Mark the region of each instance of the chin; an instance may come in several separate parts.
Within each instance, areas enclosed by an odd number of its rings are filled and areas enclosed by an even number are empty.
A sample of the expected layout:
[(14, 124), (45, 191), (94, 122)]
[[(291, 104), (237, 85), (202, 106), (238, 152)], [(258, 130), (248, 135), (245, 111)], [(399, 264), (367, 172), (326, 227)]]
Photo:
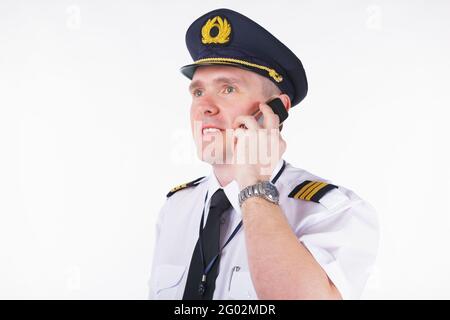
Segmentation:
[(202, 149), (198, 148), (197, 149), (197, 155), (200, 160), (211, 165), (216, 165), (231, 164), (232, 160), (232, 156), (231, 149), (227, 152), (227, 149), (222, 148), (219, 154), (218, 155), (216, 149), (210, 149), (206, 146), (204, 144)]

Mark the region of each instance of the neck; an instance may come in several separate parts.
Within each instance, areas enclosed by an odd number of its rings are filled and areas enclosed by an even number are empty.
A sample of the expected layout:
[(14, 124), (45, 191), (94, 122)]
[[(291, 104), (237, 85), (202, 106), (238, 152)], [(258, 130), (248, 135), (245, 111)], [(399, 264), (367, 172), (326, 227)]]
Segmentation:
[(232, 181), (234, 180), (234, 175), (235, 177), (234, 170), (234, 166), (230, 164), (214, 164), (213, 166), (212, 164), (213, 170), (213, 171), (220, 185), (223, 187), (227, 185)]

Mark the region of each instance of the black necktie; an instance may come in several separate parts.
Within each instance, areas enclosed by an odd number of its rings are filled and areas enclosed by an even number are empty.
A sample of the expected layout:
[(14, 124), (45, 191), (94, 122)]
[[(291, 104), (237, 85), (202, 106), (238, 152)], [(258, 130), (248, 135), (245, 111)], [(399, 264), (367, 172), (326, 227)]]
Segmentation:
[(204, 263), (202, 260), (200, 249), (200, 237), (198, 240), (191, 259), (186, 286), (184, 291), (183, 300), (212, 300), (213, 295), (215, 288), (215, 283), (218, 273), (218, 268), (220, 260), (220, 254), (206, 277), (206, 289), (202, 294), (200, 287), (205, 268), (220, 251), (220, 217), (223, 212), (228, 209), (231, 205), (224, 192), (223, 189), (219, 189), (212, 195), (210, 207), (206, 224), (202, 232), (202, 244), (204, 256)]

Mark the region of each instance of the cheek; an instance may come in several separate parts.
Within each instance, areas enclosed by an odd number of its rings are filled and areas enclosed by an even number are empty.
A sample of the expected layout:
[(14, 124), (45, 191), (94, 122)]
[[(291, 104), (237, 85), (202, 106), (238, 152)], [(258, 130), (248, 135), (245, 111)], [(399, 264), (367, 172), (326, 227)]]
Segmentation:
[(190, 117), (191, 121), (200, 120), (202, 120), (202, 115), (203, 117), (201, 110), (201, 106), (200, 106), (197, 104), (191, 104), (190, 111)]
[(235, 108), (229, 112), (229, 118), (231, 123), (233, 123), (235, 119), (239, 116), (244, 115), (251, 115), (258, 110), (259, 110), (259, 102), (257, 101), (255, 102), (250, 102), (240, 108)]
[(191, 121), (198, 120), (200, 118), (201, 120), (201, 113), (199, 111), (200, 107), (198, 105), (192, 104), (191, 103), (190, 110), (190, 117)]
[(230, 124), (231, 125), (237, 117), (241, 115), (242, 113), (239, 112), (239, 110), (233, 110), (231, 113), (230, 111), (227, 117), (228, 121)]

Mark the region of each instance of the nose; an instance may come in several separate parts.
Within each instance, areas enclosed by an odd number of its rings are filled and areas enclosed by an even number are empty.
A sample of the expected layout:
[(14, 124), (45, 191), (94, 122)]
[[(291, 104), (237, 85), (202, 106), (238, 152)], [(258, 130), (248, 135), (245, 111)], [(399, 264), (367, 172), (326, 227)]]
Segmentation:
[(216, 103), (211, 98), (203, 97), (205, 98), (201, 100), (203, 101), (199, 101), (197, 107), (199, 115), (203, 117), (208, 117), (213, 116), (219, 113), (220, 110)]

